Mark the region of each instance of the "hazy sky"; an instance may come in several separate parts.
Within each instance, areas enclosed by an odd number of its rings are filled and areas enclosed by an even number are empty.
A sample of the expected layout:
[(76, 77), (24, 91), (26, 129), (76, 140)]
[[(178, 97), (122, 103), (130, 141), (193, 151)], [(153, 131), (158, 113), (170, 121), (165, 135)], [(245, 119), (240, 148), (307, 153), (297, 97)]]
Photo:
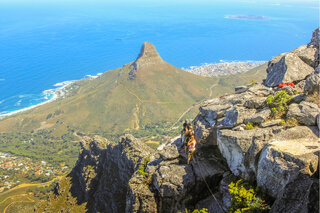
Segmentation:
[(223, 2), (227, 3), (230, 2), (234, 2), (257, 3), (268, 3), (266, 2), (273, 3), (310, 3), (319, 4), (319, 0), (195, 0), (144, 0), (1, 0), (0, 3), (47, 3), (45, 2), (52, 3), (65, 3), (69, 2), (76, 3), (85, 3), (83, 2), (92, 3), (98, 3), (96, 2), (105, 3), (125, 3), (123, 2), (130, 3), (146, 3), (150, 4), (155, 3), (193, 3), (197, 4), (202, 3), (209, 3), (207, 4), (218, 2)]

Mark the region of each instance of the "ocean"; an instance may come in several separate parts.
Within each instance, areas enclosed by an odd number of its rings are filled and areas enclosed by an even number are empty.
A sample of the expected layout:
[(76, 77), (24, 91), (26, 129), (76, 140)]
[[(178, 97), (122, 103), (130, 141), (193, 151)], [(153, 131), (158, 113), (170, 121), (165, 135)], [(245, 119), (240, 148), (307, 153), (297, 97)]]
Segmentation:
[[(178, 67), (198, 66), (204, 63), (214, 63), (222, 60), (229, 61), (238, 60), (267, 61), (279, 54), (293, 49), (310, 41), (313, 30), (319, 27), (319, 6), (317, 1), (290, 1), (286, 0), (270, 1), (237, 0), (229, 1), (198, 1), (194, 3), (188, 0), (156, 1), (102, 1), (22, 0), (1, 0), (0, 5), (0, 115), (34, 106), (55, 99), (55, 91), (71, 81), (94, 76), (105, 71), (120, 67), (136, 59), (144, 40), (153, 43), (164, 60)], [(248, 17), (267, 17), (248, 19), (232, 19), (233, 15), (252, 15)]]

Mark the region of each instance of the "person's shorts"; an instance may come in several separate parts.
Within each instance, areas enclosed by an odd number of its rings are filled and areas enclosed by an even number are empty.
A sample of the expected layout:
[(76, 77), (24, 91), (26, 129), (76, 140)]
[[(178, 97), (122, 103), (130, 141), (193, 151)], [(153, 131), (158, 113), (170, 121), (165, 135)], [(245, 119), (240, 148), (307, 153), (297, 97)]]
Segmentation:
[(195, 150), (190, 151), (188, 152), (189, 156), (192, 156), (194, 154)]

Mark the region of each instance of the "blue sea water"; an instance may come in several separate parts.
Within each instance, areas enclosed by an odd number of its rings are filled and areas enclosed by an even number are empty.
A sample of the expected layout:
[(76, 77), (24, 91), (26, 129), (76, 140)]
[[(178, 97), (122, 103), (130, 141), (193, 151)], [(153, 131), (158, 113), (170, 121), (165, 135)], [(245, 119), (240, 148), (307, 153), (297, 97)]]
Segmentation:
[[(61, 86), (59, 82), (79, 79), (119, 67), (135, 59), (144, 41), (152, 42), (165, 60), (178, 67), (196, 66), (205, 63), (212, 63), (221, 60), (251, 60), (266, 61), (283, 52), (289, 51), (309, 42), (312, 30), (318, 27), (319, 6), (317, 1), (293, 1), (285, 0), (255, 1), (251, 0), (243, 1), (238, 0), (228, 1), (182, 1), (178, 0), (166, 1), (114, 1), (78, 1), (44, 0), (40, 1), (32, 0), (1, 0), (0, 5), (0, 115), (44, 102), (54, 97), (54, 91)], [(268, 16), (271, 20), (248, 20), (226, 19), (225, 16), (235, 14)]]

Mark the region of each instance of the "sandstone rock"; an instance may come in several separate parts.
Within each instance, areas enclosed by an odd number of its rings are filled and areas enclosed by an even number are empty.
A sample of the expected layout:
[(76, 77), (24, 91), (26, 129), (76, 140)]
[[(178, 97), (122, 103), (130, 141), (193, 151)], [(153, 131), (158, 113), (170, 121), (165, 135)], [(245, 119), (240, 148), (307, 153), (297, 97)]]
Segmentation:
[(143, 179), (138, 177), (141, 177), (139, 176), (135, 176), (129, 180), (129, 189), (127, 193), (126, 200), (126, 207), (125, 212), (156, 212), (157, 210), (157, 205), (156, 200), (154, 195), (155, 194), (150, 191), (148, 183)]
[(299, 58), (307, 64), (312, 67), (315, 67), (316, 55), (317, 49), (312, 47), (307, 47), (307, 45), (303, 45), (292, 51), (292, 53), (296, 54)]
[(279, 125), (279, 124), (281, 121), (281, 119), (277, 119), (275, 120), (271, 120), (260, 124), (261, 129), (262, 128), (265, 128)]
[(126, 207), (126, 198), (129, 187), (129, 181), (138, 164), (142, 163), (144, 158), (150, 155), (152, 150), (144, 144), (130, 135), (126, 135), (121, 138), (119, 143), (112, 143), (103, 138), (99, 137), (89, 138), (85, 137), (81, 144), (82, 148), (79, 158), (75, 166), (69, 176), (72, 177), (72, 184), (71, 191), (73, 196), (76, 197), (79, 203), (87, 202), (87, 207), (90, 211), (88, 212), (124, 212)]
[[(216, 144), (216, 137), (214, 134), (213, 128), (210, 124), (202, 115), (198, 115), (195, 119), (194, 121), (195, 125), (194, 124), (195, 128), (194, 131), (196, 140), (200, 143), (205, 144), (217, 145)], [(211, 123), (215, 122), (217, 121), (213, 121)]]
[(222, 155), (226, 160), (229, 168), (233, 174), (245, 178), (251, 177), (256, 171), (255, 166), (255, 159), (265, 144), (266, 144), (273, 134), (271, 129), (266, 128), (264, 129), (257, 129), (242, 131), (222, 130), (218, 131), (218, 136), (217, 141), (219, 149)]
[(320, 129), (320, 114), (318, 114), (317, 117), (317, 124), (319, 131)]
[[(198, 202), (196, 206), (196, 209), (201, 210), (203, 208), (209, 209), (208, 210), (208, 212), (220, 213), (224, 213), (226, 211), (224, 210), (223, 210), (220, 204), (211, 196), (210, 196), (205, 199)], [(217, 200), (219, 199), (219, 200), (221, 199), (218, 193), (215, 193), (214, 195)]]
[(265, 100), (267, 99), (264, 97), (256, 97), (258, 98), (253, 98), (249, 100), (248, 100), (244, 103), (244, 107), (251, 109), (258, 109), (263, 108), (266, 104)]
[(315, 72), (313, 73), (318, 74), (320, 73), (320, 65), (318, 65), (315, 69)]
[(300, 82), (296, 84), (294, 88), (296, 92), (301, 93), (305, 92), (304, 91), (305, 84), (305, 80), (304, 80), (300, 81)]
[(316, 125), (316, 116), (318, 115), (319, 111), (319, 109), (317, 105), (316, 104), (304, 101), (299, 104), (291, 104), (288, 111), (287, 116), (289, 118), (293, 117), (294, 118), (301, 124), (313, 126)]
[(190, 165), (177, 165), (178, 161), (176, 161), (173, 163), (167, 162), (161, 163), (159, 168), (153, 176), (153, 186), (156, 193), (159, 197), (158, 206), (159, 212), (177, 212), (177, 210), (184, 209), (185, 205), (183, 201), (187, 198), (192, 189), (195, 184), (195, 178), (193, 174), (192, 169)]
[(273, 131), (275, 135), (274, 135), (273, 139), (281, 141), (286, 140), (290, 140), (303, 139), (311, 141), (315, 141), (318, 140), (319, 131), (318, 131), (316, 127), (310, 126), (294, 126), (296, 127), (288, 128), (284, 128), (279, 131), (278, 132), (276, 128), (275, 127)]
[(266, 109), (263, 109), (257, 113), (244, 119), (244, 123), (252, 122), (253, 123), (258, 124), (258, 125), (262, 123), (266, 120), (271, 116), (271, 112), (269, 108), (264, 108)]
[(284, 82), (282, 83), (294, 82), (303, 80), (310, 74), (314, 71), (314, 69), (302, 61), (298, 56), (293, 53), (287, 53), (276, 57), (269, 62), (267, 72), (268, 74), (266, 79), (264, 83), (267, 86), (278, 86), (279, 83)]
[(280, 194), (272, 206), (270, 213), (276, 213), (280, 212), (289, 213), (304, 213), (319, 212), (319, 180), (311, 178), (306, 175), (299, 174), (295, 181), (290, 183), (284, 188), (283, 193)]
[(226, 105), (214, 104), (210, 104), (212, 105), (202, 106), (199, 109), (199, 110), (201, 114), (205, 119), (211, 126), (215, 123), (215, 120), (224, 116), (227, 110), (231, 108), (231, 105)]
[(236, 94), (241, 93), (242, 93), (248, 90), (248, 86), (240, 86), (235, 88), (235, 92)]
[(319, 147), (317, 141), (313, 141), (300, 139), (294, 140), (285, 140), (281, 141), (277, 140), (270, 143), (264, 147), (261, 153), (258, 164), (257, 179), (258, 185), (263, 187), (267, 189), (270, 194), (274, 197), (276, 197), (281, 194), (285, 187), (288, 183), (294, 181), (300, 173), (309, 175), (310, 176), (314, 174), (317, 170), (318, 164), (318, 157), (316, 152), (319, 152)]
[(320, 90), (320, 73), (313, 73), (306, 79), (306, 83), (304, 89), (304, 90), (310, 93), (314, 93), (312, 92), (317, 91), (319, 92)]
[(305, 100), (307, 96), (304, 94), (300, 94), (293, 96), (291, 100), (289, 101), (291, 102), (299, 104), (300, 103)]
[(245, 129), (246, 124), (245, 126), (245, 124), (241, 124), (237, 126), (232, 129), (234, 131), (244, 131)]
[(235, 126), (243, 123), (245, 118), (250, 116), (254, 114), (256, 110), (252, 109), (248, 109), (243, 107), (235, 107), (227, 111), (226, 112), (224, 120), (223, 120), (221, 125), (218, 126), (218, 128), (232, 128)]
[(179, 156), (179, 152), (177, 146), (173, 145), (168, 145), (166, 146), (158, 152), (160, 156), (163, 160), (170, 160), (177, 159)]
[(308, 47), (312, 47), (319, 48), (320, 40), (320, 31), (319, 33), (320, 28), (317, 28), (317, 29), (313, 31), (313, 33), (311, 41), (308, 45)]

